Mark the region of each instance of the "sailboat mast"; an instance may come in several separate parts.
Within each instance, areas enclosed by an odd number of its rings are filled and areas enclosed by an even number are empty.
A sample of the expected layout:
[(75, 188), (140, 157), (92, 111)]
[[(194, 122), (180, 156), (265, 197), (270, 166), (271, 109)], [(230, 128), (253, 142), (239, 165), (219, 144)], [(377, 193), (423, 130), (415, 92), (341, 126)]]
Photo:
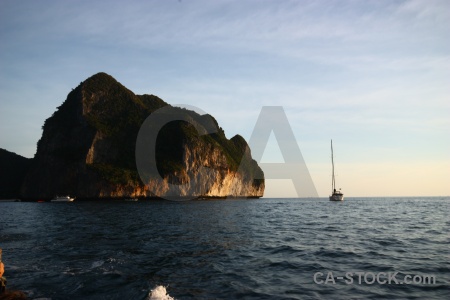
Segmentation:
[(335, 182), (334, 167), (333, 149), (332, 139), (331, 141), (331, 151), (332, 167), (332, 193), (334, 193), (335, 186)]

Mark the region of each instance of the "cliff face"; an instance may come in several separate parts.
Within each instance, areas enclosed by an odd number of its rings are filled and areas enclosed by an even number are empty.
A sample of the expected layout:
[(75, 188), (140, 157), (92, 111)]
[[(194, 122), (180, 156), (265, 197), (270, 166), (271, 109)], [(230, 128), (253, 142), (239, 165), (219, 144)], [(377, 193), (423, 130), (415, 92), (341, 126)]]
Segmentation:
[[(226, 139), (224, 132), (219, 127), (216, 133), (200, 137), (191, 124), (183, 121), (174, 121), (164, 126), (157, 136), (156, 147), (156, 162), (159, 175), (148, 178), (144, 184), (141, 180), (136, 169), (135, 150), (137, 135), (144, 120), (154, 111), (169, 105), (154, 95), (135, 95), (106, 73), (99, 73), (89, 78), (72, 91), (64, 102), (52, 116), (44, 122), (42, 137), (38, 143), (36, 155), (22, 185), (21, 194), (22, 198), (47, 198), (67, 194), (81, 198), (144, 197), (163, 197), (174, 190), (178, 196), (205, 197), (261, 197), (264, 191), (264, 179), (253, 179), (263, 177), (263, 173), (251, 156), (249, 149), (243, 137), (235, 136), (230, 140)], [(194, 119), (202, 117), (191, 111), (178, 109)], [(242, 160), (243, 167), (238, 170)]]
[(31, 159), (26, 158), (11, 152), (5, 150), (0, 148), (0, 199), (15, 198), (19, 198), (20, 188), (22, 183), (31, 162)]

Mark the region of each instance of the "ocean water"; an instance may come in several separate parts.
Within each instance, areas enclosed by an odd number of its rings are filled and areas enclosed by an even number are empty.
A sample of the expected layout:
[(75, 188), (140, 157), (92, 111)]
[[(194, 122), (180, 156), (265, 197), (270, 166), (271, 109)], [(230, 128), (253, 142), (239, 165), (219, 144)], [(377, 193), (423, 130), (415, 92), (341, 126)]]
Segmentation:
[[(288, 199), (216, 200), (181, 202), (158, 201), (119, 202), (28, 203), (0, 203), (0, 240), (9, 288), (24, 291), (33, 299), (151, 299), (151, 290), (162, 285), (171, 297), (179, 299), (448, 299), (450, 292), (450, 197), (423, 198), (349, 198), (342, 202), (331, 202), (326, 199)], [(408, 275), (412, 277), (405, 284), (404, 277)]]

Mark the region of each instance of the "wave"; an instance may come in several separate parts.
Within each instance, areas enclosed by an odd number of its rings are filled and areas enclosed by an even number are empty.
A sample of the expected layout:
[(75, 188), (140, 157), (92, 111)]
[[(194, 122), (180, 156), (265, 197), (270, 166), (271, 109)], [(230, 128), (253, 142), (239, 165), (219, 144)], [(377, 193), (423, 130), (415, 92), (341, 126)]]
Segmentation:
[(156, 286), (155, 288), (151, 290), (148, 296), (148, 300), (175, 300), (175, 298), (171, 297), (167, 292), (166, 288), (164, 286), (160, 285), (161, 286)]

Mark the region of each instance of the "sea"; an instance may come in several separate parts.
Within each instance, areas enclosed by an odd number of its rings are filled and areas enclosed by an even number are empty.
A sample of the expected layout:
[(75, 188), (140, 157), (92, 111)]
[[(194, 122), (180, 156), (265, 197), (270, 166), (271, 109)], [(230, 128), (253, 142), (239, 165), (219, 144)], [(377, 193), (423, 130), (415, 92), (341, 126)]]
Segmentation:
[[(307, 199), (267, 198), (255, 199), (199, 200), (182, 202), (164, 201), (143, 201), (133, 202), (111, 201), (60, 203), (0, 202), (0, 246), (3, 250), (3, 261), (9, 289), (22, 291), (32, 299), (450, 299), (450, 197), (410, 197), (406, 198), (347, 198), (342, 202), (331, 202), (324, 198)], [(161, 287), (167, 294), (160, 297), (154, 291)]]

